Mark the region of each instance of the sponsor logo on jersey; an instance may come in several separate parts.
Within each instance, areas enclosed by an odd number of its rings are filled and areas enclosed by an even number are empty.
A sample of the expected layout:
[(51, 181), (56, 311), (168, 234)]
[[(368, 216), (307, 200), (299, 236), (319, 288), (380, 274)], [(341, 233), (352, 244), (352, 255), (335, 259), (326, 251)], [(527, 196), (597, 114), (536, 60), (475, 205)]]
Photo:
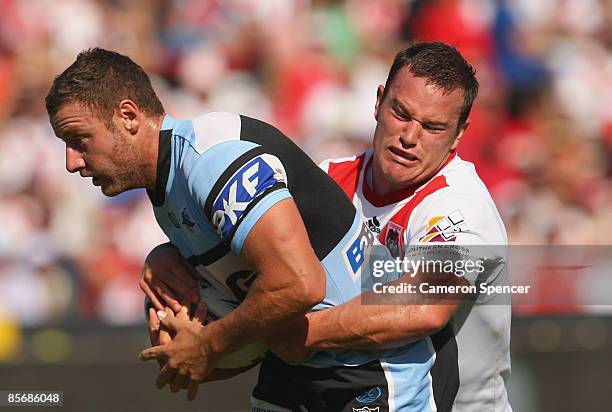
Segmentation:
[(267, 154), (263, 154), (252, 159), (238, 170), (226, 183), (213, 203), (212, 223), (221, 237), (226, 238), (233, 230), (242, 217), (250, 203), (269, 188), (279, 182), (286, 182), (286, 173), (280, 161), (274, 156)]
[(436, 216), (430, 219), (429, 220), (425, 235), (419, 239), (419, 243), (436, 242), (448, 242), (456, 240), (456, 233), (467, 231), (467, 226), (463, 215), (458, 209), (445, 216)]
[(387, 231), (385, 236), (384, 243), (387, 247), (393, 257), (399, 257), (403, 256), (404, 248), (404, 242), (403, 238), (404, 228), (400, 225), (392, 221), (390, 221), (387, 226)]
[(376, 216), (374, 216), (367, 221), (368, 228), (373, 232), (377, 234), (380, 234), (381, 230), (380, 225), (380, 223)]
[(199, 285), (200, 289), (204, 289), (211, 288), (212, 286), (212, 285), (208, 280), (204, 278), (200, 278), (199, 281)]
[(351, 275), (354, 282), (359, 278), (361, 268), (364, 262), (366, 249), (375, 244), (376, 236), (371, 232), (364, 221), (361, 226), (361, 229), (356, 237), (349, 244), (348, 248), (344, 250), (343, 256), (351, 268)]
[(187, 208), (183, 208), (182, 213), (181, 211), (181, 216), (182, 222), (181, 220), (181, 225), (186, 226), (188, 230), (193, 231), (194, 225), (195, 227), (195, 223), (192, 219), (188, 214), (187, 212)]
[(168, 217), (172, 224), (175, 228), (180, 229), (181, 225), (178, 219), (174, 213), (170, 212), (168, 213)]
[(226, 284), (236, 297), (240, 301), (244, 300), (252, 284), (256, 278), (258, 273), (250, 270), (240, 270), (229, 275), (226, 280)]
[(382, 392), (380, 388), (379, 387), (375, 387), (371, 389), (356, 397), (355, 398), (356, 401), (362, 403), (371, 403), (375, 401), (381, 396)]
[(192, 218), (188, 215), (186, 207), (182, 209), (181, 216), (181, 220), (176, 216), (174, 212), (169, 212), (168, 217), (174, 227), (178, 229), (184, 228), (192, 232), (194, 231), (195, 223)]
[(371, 408), (366, 406), (359, 408), (354, 408), (353, 406), (352, 411), (355, 412), (379, 412), (380, 408), (380, 407)]

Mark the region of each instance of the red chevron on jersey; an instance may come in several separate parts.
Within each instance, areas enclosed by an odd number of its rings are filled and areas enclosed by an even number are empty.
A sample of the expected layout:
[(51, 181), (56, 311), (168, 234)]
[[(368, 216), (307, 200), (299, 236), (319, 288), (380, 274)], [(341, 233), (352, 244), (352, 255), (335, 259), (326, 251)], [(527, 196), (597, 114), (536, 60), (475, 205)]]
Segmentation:
[[(426, 197), (443, 188), (448, 186), (446, 179), (444, 175), (439, 175), (433, 179), (420, 189), (416, 193), (407, 203), (407, 204), (394, 215), (383, 229), (378, 239), (390, 249), (393, 244), (394, 235), (389, 234), (390, 230), (392, 232), (397, 231), (398, 226), (402, 229), (401, 236), (402, 240), (401, 245), (396, 252), (400, 253), (396, 257), (402, 257), (404, 252), (403, 237), (403, 232), (407, 226), (410, 216), (414, 210)], [(391, 245), (386, 242), (390, 241)]]
[(349, 199), (353, 199), (358, 185), (360, 172), (365, 157), (365, 153), (356, 157), (356, 158), (342, 162), (336, 163), (330, 163), (327, 173), (343, 190), (345, 192)]

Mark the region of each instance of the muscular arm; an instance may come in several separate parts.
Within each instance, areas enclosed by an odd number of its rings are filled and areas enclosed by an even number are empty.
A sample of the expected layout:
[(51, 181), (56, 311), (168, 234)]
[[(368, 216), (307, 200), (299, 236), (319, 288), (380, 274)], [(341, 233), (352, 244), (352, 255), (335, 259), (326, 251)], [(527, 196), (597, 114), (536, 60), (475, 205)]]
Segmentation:
[(242, 255), (259, 274), (251, 286), (245, 300), (233, 311), (219, 320), (208, 325), (204, 330), (215, 352), (223, 353), (261, 338), (269, 334), (275, 329), (304, 314), (323, 299), (325, 294), (325, 272), (313, 251), (305, 228), (297, 207), (292, 199), (285, 199), (266, 212), (257, 222), (247, 237), (242, 250)]
[[(374, 292), (367, 292), (345, 303), (322, 311), (309, 313), (301, 319), (268, 339), (269, 347), (279, 355), (289, 360), (298, 360), (313, 351), (334, 349), (353, 350), (368, 349), (372, 350), (398, 347), (432, 334), (444, 327), (458, 308), (461, 302), (462, 295), (458, 296), (429, 295), (425, 298), (421, 295), (375, 296)], [(430, 284), (467, 285), (467, 280), (451, 275), (437, 276), (435, 282), (429, 281)], [(406, 276), (385, 285), (397, 285), (403, 282), (408, 283), (420, 278), (418, 274), (414, 279)], [(363, 299), (372, 302), (379, 302), (384, 299), (384, 304), (364, 304)]]

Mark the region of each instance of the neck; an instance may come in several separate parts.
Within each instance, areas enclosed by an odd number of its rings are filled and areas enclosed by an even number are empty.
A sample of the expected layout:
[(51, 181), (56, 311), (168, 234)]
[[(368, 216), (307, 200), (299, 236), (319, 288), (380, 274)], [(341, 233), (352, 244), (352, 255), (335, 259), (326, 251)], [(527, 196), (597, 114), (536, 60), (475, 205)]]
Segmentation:
[(151, 118), (145, 120), (141, 148), (144, 175), (144, 181), (145, 188), (155, 192), (156, 187), (159, 144), (159, 135), (165, 114), (160, 116)]
[(371, 191), (378, 196), (384, 197), (397, 193), (415, 190), (424, 183), (430, 179), (449, 163), (455, 152), (453, 151), (445, 156), (434, 172), (426, 178), (414, 183), (410, 185), (398, 187), (391, 184), (386, 181), (381, 171), (375, 167), (374, 161), (372, 161), (369, 168), (366, 172), (367, 183)]
[(381, 197), (385, 197), (392, 194), (409, 190), (414, 185), (403, 187), (398, 187), (391, 184), (387, 182), (382, 174), (382, 172), (375, 167), (374, 161), (372, 161), (368, 170), (366, 170), (366, 181), (369, 188), (374, 195)]

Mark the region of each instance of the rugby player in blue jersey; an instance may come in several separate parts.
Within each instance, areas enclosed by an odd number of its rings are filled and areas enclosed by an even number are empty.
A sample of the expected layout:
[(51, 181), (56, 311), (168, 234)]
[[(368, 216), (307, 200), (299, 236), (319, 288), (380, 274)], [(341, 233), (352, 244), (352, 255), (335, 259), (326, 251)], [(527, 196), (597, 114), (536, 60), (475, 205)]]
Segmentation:
[[(207, 325), (175, 316), (171, 309), (161, 313), (161, 323), (177, 332), (173, 339), (142, 352), (142, 359), (165, 359), (158, 382), (162, 385), (170, 381), (174, 390), (188, 385), (188, 398), (194, 398), (198, 384), (208, 378), (219, 361), (231, 351), (260, 340), (309, 311), (323, 309), (347, 302), (361, 293), (360, 271), (363, 248), (375, 240), (343, 191), (292, 142), (273, 127), (261, 121), (230, 113), (209, 113), (190, 120), (177, 120), (166, 114), (143, 70), (126, 56), (98, 48), (80, 53), (74, 63), (55, 79), (45, 101), (54, 133), (66, 143), (66, 169), (91, 179), (109, 197), (134, 188), (146, 188), (158, 222), (182, 258), (197, 272), (201, 295), (212, 291), (237, 308)], [(381, 411), (392, 409), (434, 410), (429, 374), (436, 353), (422, 340), (385, 351), (318, 351), (298, 366), (290, 366), (284, 382), (294, 394), (291, 398), (275, 399), (287, 388), (278, 386), (260, 394), (259, 409), (351, 410), (360, 407), (364, 398)], [(273, 365), (279, 358), (266, 358), (263, 365)], [(273, 366), (263, 379), (276, 378)]]

